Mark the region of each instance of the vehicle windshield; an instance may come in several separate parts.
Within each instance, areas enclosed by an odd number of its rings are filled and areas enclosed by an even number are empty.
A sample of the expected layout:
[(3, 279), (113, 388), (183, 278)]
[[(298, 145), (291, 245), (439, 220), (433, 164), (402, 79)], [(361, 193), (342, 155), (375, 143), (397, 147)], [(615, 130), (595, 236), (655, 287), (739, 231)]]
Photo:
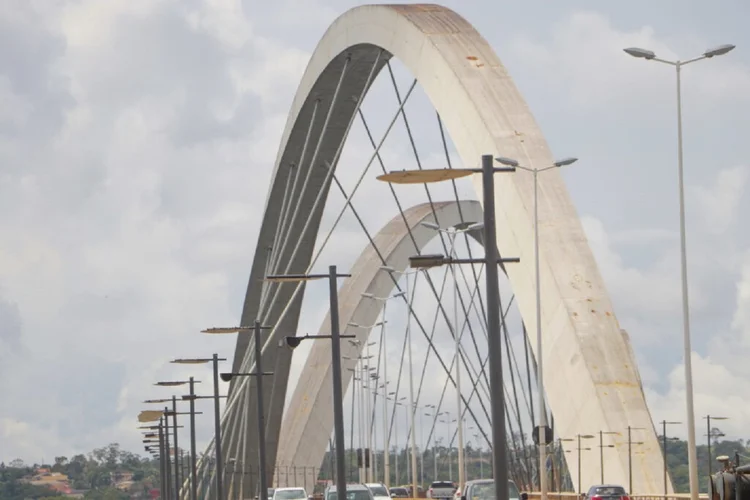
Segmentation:
[(449, 481), (438, 481), (431, 483), (430, 487), (434, 489), (441, 488), (453, 488), (455, 487), (454, 483), (453, 483)]
[[(358, 490), (356, 491), (347, 491), (346, 496), (346, 500), (372, 500), (371, 494), (368, 491)], [(327, 500), (337, 500), (337, 491), (333, 491), (328, 493)]]
[(592, 488), (591, 495), (604, 496), (621, 496), (626, 495), (624, 488), (617, 486), (601, 486)]
[[(485, 484), (476, 484), (471, 491), (471, 496), (472, 500), (476, 499), (479, 500), (493, 500), (495, 497), (495, 483), (487, 483)], [(516, 500), (520, 499), (520, 494), (516, 486), (512, 481), (508, 483), (509, 499)]]
[(389, 494), (385, 487), (381, 486), (369, 486), (369, 488), (373, 496), (378, 496), (387, 497), (390, 495)]
[(276, 500), (299, 500), (303, 499), (306, 500), (307, 496), (305, 491), (301, 489), (296, 489), (292, 490), (276, 490), (274, 498)]

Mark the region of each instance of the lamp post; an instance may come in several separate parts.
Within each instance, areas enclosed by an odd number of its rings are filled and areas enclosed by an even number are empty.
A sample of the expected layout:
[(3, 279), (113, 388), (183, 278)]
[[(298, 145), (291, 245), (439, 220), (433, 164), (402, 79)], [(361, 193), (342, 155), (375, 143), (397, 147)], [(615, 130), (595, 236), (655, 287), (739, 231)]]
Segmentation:
[(341, 370), (341, 353), (340, 338), (353, 336), (340, 336), (340, 328), (337, 278), (352, 276), (348, 274), (339, 274), (335, 265), (329, 267), (329, 274), (312, 274), (267, 276), (266, 280), (278, 282), (299, 282), (327, 278), (329, 282), (329, 289), (331, 336), (286, 337), (287, 345), (292, 349), (298, 346), (300, 342), (306, 338), (330, 338), (332, 342), (332, 365), (334, 422), (336, 469), (336, 485), (339, 498), (346, 498), (345, 453), (345, 444), (343, 402), (342, 375)]
[[(219, 382), (219, 375), (218, 366), (220, 361), (226, 361), (226, 358), (219, 358), (219, 354), (213, 354), (212, 358), (199, 358), (177, 359), (173, 360), (172, 363), (179, 364), (205, 364), (211, 362), (213, 367), (214, 431), (215, 435), (214, 440), (216, 464), (216, 490), (217, 500), (224, 500), (223, 489), (223, 463), (221, 441), (221, 428), (220, 424), (221, 420), (220, 405)], [(200, 396), (196, 396), (197, 400), (205, 398)], [(183, 400), (187, 398), (183, 395)]]
[[(438, 409), (436, 405), (431, 404), (424, 407), (433, 411), (430, 413), (424, 415), (431, 417), (432, 421), (431, 430), (436, 428), (437, 417), (443, 414), (442, 412), (438, 412)], [(438, 481), (437, 472), (436, 444), (437, 439), (433, 439), (432, 444), (433, 442), (432, 450), (434, 470), (433, 473), (433, 481)]]
[[(457, 399), (457, 413), (459, 421), (461, 423), (463, 413), (462, 406), (460, 370), (460, 362), (461, 330), (458, 319), (458, 290), (459, 286), (455, 266), (451, 263), (450, 268), (454, 283), (453, 297), (454, 301), (454, 323), (453, 327), (455, 350), (454, 354), (456, 395)], [(459, 234), (467, 231), (480, 230), (484, 227), (484, 223), (464, 223), (448, 229), (443, 229), (437, 224), (429, 222), (422, 222), (422, 225), (438, 232), (447, 234), (450, 242), (449, 257), (454, 258), (458, 256), (455, 247), (455, 240)], [(465, 482), (464, 451), (464, 445), (463, 426), (459, 424), (458, 429), (458, 490), (463, 492), (463, 486)]]
[(496, 241), (494, 175), (497, 172), (515, 172), (515, 167), (494, 167), (492, 155), (482, 155), (482, 169), (443, 169), (394, 172), (377, 177), (380, 180), (397, 183), (428, 183), (456, 179), (478, 173), (482, 173), (483, 197), (485, 258), (474, 260), (449, 259), (444, 256), (419, 256), (410, 258), (412, 268), (430, 267), (453, 263), (486, 263), (486, 278), (488, 349), (491, 400), (492, 450), (496, 500), (508, 500), (508, 469), (506, 446), (505, 424), (501, 344), (498, 265), (501, 262), (518, 262), (519, 258), (509, 259), (499, 259)]
[(582, 448), (581, 443), (581, 439), (592, 439), (596, 437), (593, 435), (583, 435), (579, 434), (575, 437), (577, 437), (578, 467), (578, 491), (580, 496), (582, 494), (581, 473), (582, 466), (581, 459), (581, 451), (588, 451), (592, 449), (590, 447)]
[[(409, 278), (411, 274), (416, 274), (420, 271), (416, 270), (411, 272), (406, 271), (402, 272), (398, 271), (388, 266), (381, 266), (381, 270), (388, 272), (395, 281), (394, 274), (398, 274), (406, 276), (406, 284), (405, 291), (408, 305), (406, 331), (406, 336), (408, 363), (409, 367), (408, 371), (409, 387), (409, 414), (411, 431), (406, 436), (410, 438), (411, 456), (411, 462), (410, 466), (412, 482), (412, 492), (416, 495), (418, 491), (417, 479), (417, 467), (416, 436), (415, 432), (416, 426), (415, 420), (416, 416), (414, 393), (413, 368), (411, 325), (411, 305), (412, 305), (416, 288), (416, 276), (415, 279), (415, 285), (411, 291), (409, 287)], [(383, 176), (379, 176), (378, 180), (385, 180)]]
[(538, 438), (540, 496), (541, 500), (547, 500), (546, 447), (551, 442), (547, 439), (552, 432), (547, 430), (547, 421), (543, 375), (544, 358), (542, 348), (541, 307), (540, 251), (538, 203), (538, 177), (540, 173), (576, 163), (577, 158), (566, 158), (555, 162), (551, 165), (541, 168), (531, 168), (520, 165), (516, 160), (499, 156), (496, 160), (502, 164), (532, 173), (533, 177), (534, 235), (535, 280), (536, 284), (536, 327), (537, 361), (538, 405), (539, 424), (536, 430)]
[(362, 293), (362, 297), (383, 302), (382, 315), (383, 320), (381, 323), (382, 331), (382, 351), (384, 355), (383, 366), (383, 420), (384, 442), (384, 472), (385, 486), (390, 489), (390, 438), (388, 422), (388, 409), (386, 393), (387, 389), (386, 386), (388, 382), (387, 375), (387, 364), (386, 322), (387, 324), (386, 315), (387, 304), (389, 300), (406, 296), (405, 292), (400, 292), (388, 297), (378, 297), (370, 293)]
[[(362, 374), (363, 384), (363, 390), (366, 395), (365, 402), (365, 409), (366, 415), (365, 419), (366, 439), (366, 453), (368, 460), (364, 462), (370, 466), (366, 468), (366, 482), (374, 482), (373, 474), (377, 474), (375, 459), (375, 454), (373, 450), (373, 435), (374, 411), (372, 407), (374, 403), (373, 398), (376, 391), (371, 391), (370, 382), (373, 377), (369, 375), (369, 371), (376, 369), (366, 365), (364, 366), (366, 373)], [(349, 322), (346, 326), (367, 330), (369, 335), (369, 331), (373, 328), (379, 326), (384, 327), (386, 321), (381, 321), (371, 325), (363, 325), (353, 322)], [(370, 347), (377, 343), (368, 341), (365, 345), (365, 359), (370, 359), (373, 357), (370, 353)]]
[(707, 441), (708, 449), (707, 447), (708, 457), (708, 474), (710, 478), (712, 471), (712, 460), (711, 441), (712, 435), (711, 430), (711, 420), (728, 420), (728, 417), (714, 416), (708, 415), (703, 418), (707, 420)]
[(699, 487), (697, 469), (697, 457), (694, 414), (690, 327), (688, 286), (686, 244), (685, 202), (684, 195), (683, 152), (682, 112), (681, 91), (681, 68), (690, 63), (723, 55), (734, 49), (734, 45), (726, 44), (707, 50), (700, 56), (684, 61), (670, 61), (656, 57), (655, 52), (639, 48), (627, 48), (623, 50), (631, 56), (674, 66), (676, 71), (676, 94), (677, 102), (678, 166), (679, 215), (680, 231), (682, 303), (683, 323), (683, 337), (686, 395), (687, 428), (690, 490), (692, 500), (699, 500)]
[(668, 450), (667, 446), (668, 440), (676, 440), (676, 438), (667, 438), (667, 425), (678, 425), (682, 422), (668, 421), (664, 420), (661, 422), (663, 432), (662, 436), (663, 440), (664, 464), (663, 473), (663, 481), (664, 495), (666, 496), (668, 493), (667, 481), (668, 477)]
[(178, 414), (176, 406), (177, 400), (174, 394), (171, 398), (165, 399), (156, 399), (146, 400), (143, 402), (148, 404), (155, 403), (172, 403), (172, 408), (171, 412), (165, 407), (165, 422), (167, 430), (169, 429), (168, 418), (171, 414), (173, 418), (173, 436), (175, 453), (174, 454), (174, 480), (175, 496), (178, 498), (181, 486), (180, 475), (181, 470), (178, 455), (179, 446), (178, 443), (178, 430), (177, 416)]
[(604, 431), (600, 430), (599, 434), (600, 461), (601, 484), (604, 484), (604, 454), (603, 452), (604, 448), (614, 448), (614, 445), (608, 444), (610, 445), (603, 445), (603, 435), (619, 435), (619, 433), (614, 431)]
[[(190, 411), (179, 414), (189, 414), (191, 427), (190, 435), (191, 447), (191, 500), (197, 500), (197, 469), (195, 429), (195, 410), (194, 403), (191, 399), (190, 404)], [(156, 383), (155, 385), (165, 387), (173, 387), (188, 384), (190, 389), (190, 395), (194, 395), (194, 384), (200, 382), (196, 382), (193, 377), (189, 377), (189, 381), (161, 381)], [(169, 412), (166, 408), (164, 412)]]
[(205, 329), (203, 333), (237, 333), (252, 330), (254, 334), (255, 368), (255, 372), (249, 373), (221, 373), (220, 377), (223, 381), (228, 382), (233, 378), (242, 376), (255, 377), (256, 381), (257, 417), (258, 447), (259, 471), (259, 500), (268, 500), (265, 427), (264, 412), (263, 385), (262, 376), (272, 375), (272, 372), (263, 372), (262, 367), (262, 347), (261, 330), (273, 328), (261, 326), (260, 322), (256, 320), (253, 327), (241, 327), (219, 328)]
[(633, 442), (631, 434), (632, 430), (646, 430), (645, 428), (628, 426), (628, 461), (629, 493), (631, 496), (633, 493), (633, 488), (632, 465), (632, 444), (640, 445), (645, 444), (641, 441)]

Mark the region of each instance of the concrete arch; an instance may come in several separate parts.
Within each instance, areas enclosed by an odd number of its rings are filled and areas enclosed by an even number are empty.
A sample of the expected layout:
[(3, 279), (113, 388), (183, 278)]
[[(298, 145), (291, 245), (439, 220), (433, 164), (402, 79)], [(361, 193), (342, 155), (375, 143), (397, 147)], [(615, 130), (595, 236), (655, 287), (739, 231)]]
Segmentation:
[[(422, 221), (437, 222), (445, 229), (463, 222), (475, 222), (483, 220), (480, 202), (474, 201), (456, 202), (439, 202), (434, 205), (435, 210), (427, 203), (414, 206), (404, 212), (404, 219), (398, 214), (372, 238), (385, 263), (381, 260), (374, 248), (369, 244), (362, 252), (351, 270), (352, 276), (344, 281), (340, 290), (340, 316), (342, 328), (350, 322), (366, 325), (374, 324), (382, 310), (382, 302), (364, 298), (361, 294), (367, 292), (379, 297), (390, 295), (396, 286), (389, 274), (380, 270), (380, 266), (386, 265), (400, 272), (408, 269), (410, 256), (420, 253), (423, 247), (436, 236), (435, 231), (420, 225)], [(313, 469), (321, 466), (333, 427), (331, 349), (330, 340), (315, 340), (283, 419), (277, 459), (276, 485), (287, 486), (314, 483)], [(346, 333), (356, 335), (361, 345), (355, 346), (347, 342), (342, 344), (342, 355), (354, 359), (361, 354), (371, 331), (358, 328), (347, 328)], [(355, 361), (343, 359), (343, 383), (345, 392), (352, 379)], [(330, 333), (330, 315), (316, 331)], [(470, 235), (482, 243), (482, 231), (471, 231)], [(287, 467), (293, 467), (293, 474), (286, 474)]]
[[(270, 342), (296, 329), (302, 300), (299, 295), (282, 314), (292, 295), (293, 285), (270, 286), (271, 294), (278, 293), (278, 301), (262, 303), (262, 276), (267, 272), (304, 272), (310, 263), (324, 204), (330, 184), (319, 165), (334, 161), (356, 111), (356, 101), (366, 93), (372, 75), (378, 73), (386, 60), (394, 55), (416, 76), (441, 118), (465, 165), (475, 165), (483, 153), (495, 153), (516, 158), (527, 166), (549, 166), (553, 157), (525, 102), (492, 49), (468, 22), (449, 9), (434, 5), (373, 5), (358, 7), (346, 12), (331, 25), (313, 54), (294, 100), (282, 140), (261, 228), (242, 315), (243, 325), (259, 317), (276, 327)], [(638, 439), (644, 442), (644, 454), (634, 458), (634, 488), (640, 492), (659, 491), (663, 463), (653, 425), (641, 391), (637, 369), (622, 336), (613, 309), (576, 212), (557, 171), (540, 178), (542, 309), (546, 372), (545, 385), (559, 436), (567, 437), (607, 430), (623, 431), (629, 426), (647, 428)], [(530, 332), (535, 330), (532, 219), (532, 178), (521, 173), (496, 176), (498, 245), (502, 254), (521, 257), (521, 264), (509, 267), (508, 274), (523, 318)], [(276, 373), (273, 397), (267, 401), (269, 461), (275, 461), (291, 356), (268, 348), (263, 353), (265, 366), (274, 365)], [(627, 483), (627, 446), (607, 451), (607, 481)], [(306, 182), (295, 183), (291, 198), (306, 210), (303, 216), (278, 224), (283, 215), (287, 178), (297, 172)], [(599, 482), (598, 453), (583, 455), (583, 485)], [(255, 464), (254, 415), (247, 414), (244, 464)], [(234, 363), (237, 370), (248, 355), (250, 336), (239, 335)], [(275, 238), (279, 230), (295, 236), (298, 247), (280, 245)], [(243, 410), (236, 407), (228, 417), (226, 427), (232, 427)], [(314, 149), (305, 147), (308, 133), (314, 138), (322, 137)], [(575, 476), (578, 470), (574, 461), (569, 468)], [(278, 255), (275, 264), (268, 259), (275, 251)], [(252, 408), (252, 395), (246, 407)]]

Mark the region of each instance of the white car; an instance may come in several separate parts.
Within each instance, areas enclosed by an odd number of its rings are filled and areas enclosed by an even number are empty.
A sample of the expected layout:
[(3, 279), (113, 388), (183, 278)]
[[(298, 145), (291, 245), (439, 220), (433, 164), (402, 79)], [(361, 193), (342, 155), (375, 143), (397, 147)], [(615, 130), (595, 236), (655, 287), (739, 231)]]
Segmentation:
[(294, 487), (289, 487), (285, 488), (276, 488), (274, 492), (272, 500), (308, 500), (308, 495), (304, 488)]
[(391, 500), (390, 493), (388, 489), (384, 484), (380, 483), (366, 483), (365, 486), (369, 489), (373, 496), (374, 500)]

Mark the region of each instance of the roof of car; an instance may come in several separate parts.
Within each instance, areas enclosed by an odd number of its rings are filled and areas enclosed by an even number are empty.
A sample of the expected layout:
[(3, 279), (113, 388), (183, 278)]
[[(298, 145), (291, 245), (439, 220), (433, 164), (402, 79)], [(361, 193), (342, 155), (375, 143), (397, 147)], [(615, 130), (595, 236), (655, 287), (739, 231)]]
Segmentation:
[[(346, 485), (347, 491), (363, 491), (361, 490), (369, 491), (369, 490), (365, 485), (356, 483), (351, 483), (353, 484), (348, 484)], [(336, 491), (336, 487), (337, 486), (333, 485), (328, 487), (326, 491), (331, 492), (332, 492)]]
[[(304, 488), (302, 487), (278, 487), (280, 488), (275, 488), (275, 491), (281, 491), (300, 490), (304, 490)], [(270, 488), (268, 489), (272, 489), (274, 488)]]

